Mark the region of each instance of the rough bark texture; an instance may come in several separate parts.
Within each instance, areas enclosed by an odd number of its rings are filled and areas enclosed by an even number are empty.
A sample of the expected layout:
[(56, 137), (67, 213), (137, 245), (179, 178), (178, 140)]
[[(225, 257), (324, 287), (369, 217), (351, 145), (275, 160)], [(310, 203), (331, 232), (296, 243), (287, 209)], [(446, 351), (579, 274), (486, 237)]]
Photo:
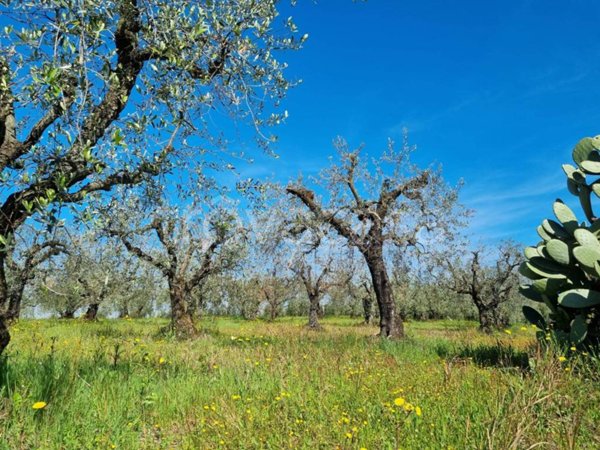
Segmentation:
[(380, 336), (390, 338), (400, 338), (405, 337), (403, 320), (397, 310), (393, 295), (392, 287), (386, 270), (382, 254), (374, 251), (374, 255), (367, 258), (367, 263), (371, 276), (374, 290), (380, 313)]
[(0, 354), (1, 356), (3, 352), (10, 342), (10, 334), (4, 318), (0, 316)]
[(363, 309), (364, 315), (364, 320), (365, 324), (370, 325), (372, 322), (372, 298), (368, 295), (366, 295), (362, 300)]
[(170, 291), (169, 289), (171, 308), (171, 326), (174, 333), (178, 338), (190, 338), (197, 335), (197, 331), (193, 319), (188, 310), (187, 299), (187, 294), (185, 288), (182, 284), (175, 281), (170, 281)]
[(20, 317), (21, 307), (24, 287), (24, 282), (22, 287), (19, 287), (19, 291), (14, 293), (11, 295), (7, 311), (5, 315), (6, 320), (10, 322), (19, 318)]
[(86, 320), (93, 321), (97, 319), (97, 315), (99, 308), (99, 303), (93, 303), (89, 305), (84, 316), (85, 321)]
[(309, 313), (308, 326), (310, 329), (319, 330), (322, 328), (319, 322), (320, 302), (320, 297), (317, 295), (309, 296)]
[(278, 306), (277, 300), (272, 297), (268, 295), (267, 296), (267, 300), (269, 307), (269, 321), (273, 323), (278, 316), (279, 315), (278, 310), (279, 304)]
[(493, 305), (489, 306), (482, 304), (476, 305), (478, 309), (479, 326), (479, 330), (487, 334), (491, 334), (494, 330), (498, 330), (503, 328), (507, 326), (507, 320), (501, 314), (498, 310), (498, 305)]

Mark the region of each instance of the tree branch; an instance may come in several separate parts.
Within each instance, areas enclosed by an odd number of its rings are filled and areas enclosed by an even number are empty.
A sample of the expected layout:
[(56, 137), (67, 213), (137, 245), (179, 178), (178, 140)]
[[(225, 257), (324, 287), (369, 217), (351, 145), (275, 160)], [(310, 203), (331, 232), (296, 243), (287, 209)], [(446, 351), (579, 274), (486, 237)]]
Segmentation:
[(318, 219), (330, 225), (341, 235), (350, 241), (351, 244), (360, 248), (364, 248), (364, 243), (360, 236), (354, 232), (349, 224), (330, 213), (323, 210), (321, 206), (316, 202), (314, 192), (301, 186), (289, 186), (285, 189), (288, 193), (300, 199)]

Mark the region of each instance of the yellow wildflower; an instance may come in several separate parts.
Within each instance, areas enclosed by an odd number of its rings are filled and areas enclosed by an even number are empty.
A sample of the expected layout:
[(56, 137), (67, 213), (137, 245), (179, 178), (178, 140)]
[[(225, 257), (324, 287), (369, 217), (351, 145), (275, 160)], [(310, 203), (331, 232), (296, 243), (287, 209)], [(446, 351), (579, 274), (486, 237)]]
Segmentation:
[(512, 331), (508, 329), (505, 329), (504, 332), (509, 335), (512, 334)]
[(32, 406), (33, 409), (36, 410), (44, 409), (47, 405), (47, 403), (42, 401), (37, 401), (39, 402), (35, 402)]
[(565, 362), (567, 359), (565, 356), (561, 356), (557, 359), (561, 362)]
[(405, 399), (401, 397), (398, 397), (394, 399), (394, 403), (395, 405), (400, 407), (404, 405), (405, 403)]

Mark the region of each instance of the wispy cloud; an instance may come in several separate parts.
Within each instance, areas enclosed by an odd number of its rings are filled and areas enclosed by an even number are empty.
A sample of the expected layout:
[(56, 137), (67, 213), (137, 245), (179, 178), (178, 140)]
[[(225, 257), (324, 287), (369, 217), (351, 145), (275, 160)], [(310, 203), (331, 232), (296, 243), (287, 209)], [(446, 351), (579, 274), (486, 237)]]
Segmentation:
[(542, 219), (550, 214), (552, 201), (556, 198), (565, 194), (565, 183), (564, 174), (559, 170), (555, 170), (549, 175), (540, 175), (521, 180), (515, 179), (515, 175), (507, 172), (503, 175), (498, 174), (492, 179), (478, 181), (466, 186), (462, 200), (465, 206), (473, 210), (474, 214), (469, 227), (469, 234), (489, 243), (502, 239), (508, 238), (519, 241), (535, 240), (535, 229)]

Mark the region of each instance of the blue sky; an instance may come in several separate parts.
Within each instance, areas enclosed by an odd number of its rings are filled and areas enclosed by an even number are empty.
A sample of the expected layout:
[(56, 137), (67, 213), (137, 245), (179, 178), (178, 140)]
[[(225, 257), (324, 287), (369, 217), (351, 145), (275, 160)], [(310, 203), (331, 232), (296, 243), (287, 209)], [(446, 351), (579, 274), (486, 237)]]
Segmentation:
[(293, 16), (301, 34), (310, 34), (303, 50), (283, 56), (290, 66), (288, 76), (304, 82), (290, 91), (282, 106), (290, 112), (287, 122), (275, 130), (280, 139), (275, 149), (281, 158), (272, 158), (252, 148), (251, 138), (239, 146), (255, 158), (253, 166), (235, 163), (242, 177), (271, 178), (284, 183), (300, 174), (310, 175), (329, 165), (328, 157), (334, 153), (332, 142), (336, 136), (345, 137), (353, 147), (363, 143), (370, 155), (383, 151), (389, 137), (401, 143), (403, 127), (408, 129), (411, 142), (417, 146), (415, 158), (423, 167), (433, 162), (442, 163), (446, 177), (452, 184), (463, 178), (462, 203), (475, 212), (469, 231), (475, 242), (491, 243), (508, 238), (531, 245), (538, 241), (535, 229), (542, 219), (551, 215), (553, 199), (560, 197), (577, 207), (567, 190), (561, 164), (571, 162), (571, 149), (580, 138), (600, 134), (600, 89), (597, 82), (600, 74), (600, 2), (589, 0), (524, 0), (494, 1), (370, 0), (365, 2), (348, 0), (300, 0), (295, 8), (285, 0), (281, 1), (282, 17)]
[(417, 145), (416, 160), (424, 166), (433, 161), (442, 163), (446, 177), (451, 183), (463, 178), (462, 203), (476, 211), (470, 229), (474, 240), (490, 243), (507, 238), (530, 244), (539, 241), (534, 228), (552, 213), (551, 204), (557, 196), (570, 201), (560, 164), (571, 162), (570, 151), (579, 138), (600, 134), (600, 26), (600, 1), (430, 1), (371, 0), (363, 3), (346, 0), (330, 0), (314, 3), (304, 0), (296, 8), (285, 8), (284, 15), (292, 15), (302, 32), (311, 35), (303, 50), (287, 57), (291, 76), (303, 79), (303, 84), (290, 92), (285, 104), (290, 116), (286, 124), (275, 130), (280, 139), (276, 149), (281, 158), (257, 157), (254, 165), (242, 171), (244, 176), (273, 176), (283, 181), (298, 174), (311, 175), (327, 165), (334, 136), (342, 135), (353, 145), (365, 143), (367, 152), (374, 154), (384, 149), (388, 136), (400, 142), (403, 126), (409, 129), (411, 143)]

